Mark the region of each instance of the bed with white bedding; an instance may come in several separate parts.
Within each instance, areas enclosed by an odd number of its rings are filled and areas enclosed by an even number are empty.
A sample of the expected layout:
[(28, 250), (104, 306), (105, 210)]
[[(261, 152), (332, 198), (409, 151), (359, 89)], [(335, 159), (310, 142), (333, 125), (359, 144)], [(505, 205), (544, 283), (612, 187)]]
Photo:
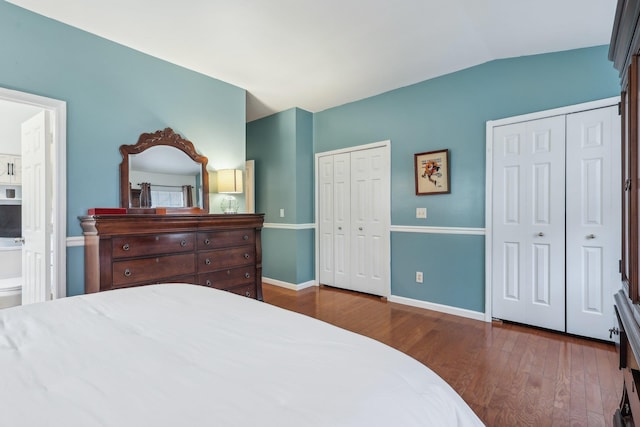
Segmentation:
[(137, 426), (269, 426), (278, 427), (327, 426), (474, 426), (483, 424), (456, 392), (435, 373), (414, 359), (379, 342), (306, 316), (253, 300), (202, 286), (179, 284), (145, 286), (72, 297), (44, 303), (0, 310), (0, 424), (4, 426)]

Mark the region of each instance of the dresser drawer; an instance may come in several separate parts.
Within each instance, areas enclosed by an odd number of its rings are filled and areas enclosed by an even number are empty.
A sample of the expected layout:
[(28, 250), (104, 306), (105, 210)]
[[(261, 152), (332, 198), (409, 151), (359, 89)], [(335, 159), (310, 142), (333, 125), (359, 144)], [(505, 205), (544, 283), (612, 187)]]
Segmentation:
[(195, 273), (196, 270), (194, 253), (147, 258), (116, 261), (112, 263), (113, 281), (113, 286), (125, 286), (131, 284), (153, 282), (159, 280), (167, 283), (167, 278), (191, 275)]
[(216, 271), (246, 265), (251, 265), (255, 264), (255, 247), (251, 246), (245, 246), (239, 247), (202, 252), (198, 253), (198, 273)]
[(251, 284), (255, 283), (255, 269), (253, 265), (249, 265), (244, 267), (229, 269), (213, 272), (201, 274), (198, 275), (198, 284), (219, 289), (224, 289), (243, 284)]
[(242, 285), (226, 289), (225, 290), (236, 294), (251, 298), (257, 298), (257, 294), (256, 285), (254, 284), (250, 284), (246, 285)]
[(162, 279), (151, 282), (151, 284), (170, 283), (196, 284), (197, 284), (197, 280), (195, 275), (186, 275), (188, 276), (183, 276), (168, 278), (162, 278)]
[(138, 236), (118, 237), (112, 238), (112, 248), (113, 258), (135, 257), (139, 256), (176, 253), (193, 251), (195, 246), (195, 233), (165, 233), (161, 234)]
[(236, 246), (254, 244), (255, 242), (255, 229), (242, 229), (240, 230), (233, 230), (205, 232), (198, 232), (197, 245), (198, 250), (202, 250)]

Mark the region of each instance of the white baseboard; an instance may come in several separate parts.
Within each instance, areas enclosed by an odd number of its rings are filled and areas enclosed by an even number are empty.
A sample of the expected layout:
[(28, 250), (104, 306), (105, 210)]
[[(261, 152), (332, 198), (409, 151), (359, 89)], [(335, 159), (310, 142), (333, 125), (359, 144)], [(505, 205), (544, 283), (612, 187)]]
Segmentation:
[[(392, 295), (387, 301), (420, 308), (421, 308), (476, 320), (485, 321), (485, 314), (480, 312), (444, 305)], [(316, 281), (313, 280), (299, 284), (294, 284), (274, 279), (263, 277), (263, 282), (269, 284), (296, 291), (317, 285)]]
[(298, 284), (295, 284), (274, 279), (263, 277), (263, 283), (265, 283), (281, 287), (288, 289), (297, 291), (317, 285), (314, 280)]
[(483, 313), (465, 309), (444, 305), (433, 303), (430, 302), (392, 295), (387, 301), (416, 307), (458, 316), (476, 320), (485, 321), (485, 314)]

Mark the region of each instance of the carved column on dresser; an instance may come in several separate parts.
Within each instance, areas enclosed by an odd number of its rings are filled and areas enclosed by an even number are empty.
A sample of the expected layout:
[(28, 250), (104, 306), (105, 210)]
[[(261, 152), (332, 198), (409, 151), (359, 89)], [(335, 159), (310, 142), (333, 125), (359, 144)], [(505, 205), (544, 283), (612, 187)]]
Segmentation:
[(199, 215), (114, 214), (110, 215), (87, 215), (80, 218), (85, 238), (85, 292), (89, 293), (126, 287), (169, 282), (192, 283), (224, 290), (262, 300), (262, 266), (261, 233), (264, 218), (263, 214)]
[(92, 217), (85, 217), (82, 221), (82, 225), (84, 237), (85, 263), (85, 293), (94, 293), (99, 291), (99, 275), (100, 271), (99, 248), (99, 238), (97, 230), (95, 226), (95, 219)]

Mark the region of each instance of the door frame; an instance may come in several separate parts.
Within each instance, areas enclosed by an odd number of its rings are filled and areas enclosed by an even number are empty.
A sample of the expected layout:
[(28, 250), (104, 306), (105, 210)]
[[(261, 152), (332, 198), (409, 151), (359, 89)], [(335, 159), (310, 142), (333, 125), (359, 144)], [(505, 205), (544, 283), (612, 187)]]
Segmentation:
[(255, 160), (247, 160), (245, 163), (245, 213), (255, 213)]
[(492, 225), (493, 213), (492, 209), (493, 197), (493, 162), (492, 160), (494, 128), (499, 126), (563, 115), (616, 105), (620, 103), (620, 96), (619, 96), (542, 111), (531, 113), (495, 120), (486, 121), (486, 145), (485, 158), (486, 162), (485, 193), (485, 310), (484, 321), (491, 322), (493, 318), (492, 313), (492, 294), (493, 286), (492, 255), (493, 241), (492, 237), (493, 229)]
[(52, 157), (51, 162), (52, 166), (53, 190), (56, 197), (56, 203), (52, 208), (51, 217), (53, 221), (52, 228), (52, 239), (53, 253), (52, 266), (56, 285), (55, 298), (66, 297), (66, 216), (67, 201), (66, 196), (66, 176), (67, 172), (66, 163), (66, 102), (60, 100), (8, 89), (0, 87), (0, 99), (6, 101), (37, 107), (51, 112), (53, 116), (52, 125), (52, 141), (54, 146), (51, 152)]
[[(319, 158), (325, 156), (348, 153), (376, 148), (385, 148), (388, 162), (387, 178), (389, 182), (389, 188), (391, 188), (391, 140), (385, 140), (377, 142), (328, 151), (315, 153), (314, 160), (314, 196), (315, 234), (314, 238), (315, 242), (315, 285), (319, 286), (320, 250), (320, 240), (318, 235), (319, 225), (318, 219), (319, 217), (319, 181), (318, 177), (320, 172), (318, 166)], [(386, 270), (384, 297), (389, 298), (391, 295), (391, 278), (390, 231), (391, 211), (387, 216), (387, 223), (383, 225), (386, 238), (385, 258)], [(391, 205), (391, 191), (389, 191), (389, 208)]]

